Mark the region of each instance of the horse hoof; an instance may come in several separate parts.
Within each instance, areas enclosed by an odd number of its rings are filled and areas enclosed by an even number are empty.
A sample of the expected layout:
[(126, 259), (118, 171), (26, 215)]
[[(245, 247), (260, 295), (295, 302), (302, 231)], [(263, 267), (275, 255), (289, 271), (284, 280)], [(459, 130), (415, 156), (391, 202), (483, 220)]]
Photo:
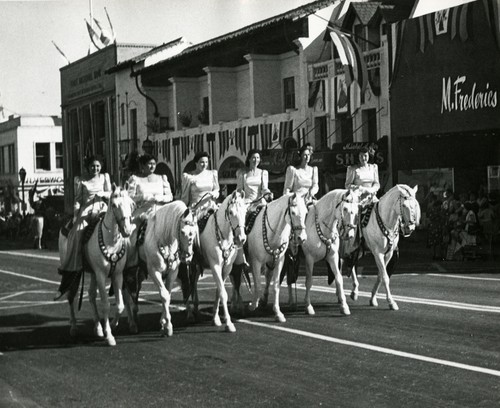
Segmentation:
[(275, 321), (281, 323), (285, 323), (286, 321), (286, 320), (285, 316), (281, 313), (275, 316)]
[(173, 325), (170, 323), (169, 323), (166, 328), (165, 333), (166, 336), (168, 337), (172, 337), (173, 335)]
[(376, 298), (374, 297), (372, 298), (371, 298), (370, 302), (370, 306), (377, 307), (378, 307), (378, 302)]
[(355, 291), (351, 292), (350, 296), (353, 301), (357, 301), (359, 296), (358, 292), (353, 292)]
[(101, 325), (100, 323), (94, 327), (94, 332), (95, 336), (100, 337), (98, 338), (102, 338), (104, 337), (104, 333)]
[(236, 329), (233, 323), (229, 323), (231, 324), (227, 324), (225, 328), (225, 331), (229, 333), (235, 333), (236, 331)]
[(347, 304), (345, 305), (341, 305), (340, 310), (341, 314), (345, 316), (347, 316), (351, 315), (350, 309), (349, 308)]
[(396, 302), (393, 302), (389, 303), (389, 309), (391, 310), (398, 311), (399, 309), (399, 308)]
[(311, 306), (313, 305), (310, 305), (306, 306), (306, 308), (305, 313), (310, 316), (311, 316), (315, 315), (315, 311), (313, 307)]
[(116, 346), (116, 341), (114, 337), (107, 337), (106, 340), (107, 345), (110, 346)]
[(213, 325), (217, 327), (220, 327), (222, 324), (219, 316), (215, 316), (213, 319)]

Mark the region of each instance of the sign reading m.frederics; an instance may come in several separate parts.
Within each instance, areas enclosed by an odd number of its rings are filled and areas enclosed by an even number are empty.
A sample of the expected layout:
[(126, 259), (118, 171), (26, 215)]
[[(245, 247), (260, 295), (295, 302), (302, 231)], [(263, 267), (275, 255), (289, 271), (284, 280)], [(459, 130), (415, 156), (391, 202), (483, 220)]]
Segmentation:
[(477, 83), (473, 81), (472, 85), (467, 83), (467, 78), (464, 74), (463, 76), (458, 76), (456, 80), (452, 82), (451, 77), (443, 78), (442, 83), (442, 94), (441, 113), (459, 111), (476, 110), (497, 107), (498, 101), (498, 91), (490, 88), (490, 84), (487, 82), (484, 88), (478, 89)]

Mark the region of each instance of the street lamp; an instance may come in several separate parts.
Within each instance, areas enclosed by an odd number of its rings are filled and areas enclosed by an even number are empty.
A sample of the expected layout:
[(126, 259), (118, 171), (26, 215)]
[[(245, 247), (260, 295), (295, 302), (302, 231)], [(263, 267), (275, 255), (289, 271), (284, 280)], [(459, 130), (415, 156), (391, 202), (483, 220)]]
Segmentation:
[(26, 174), (26, 170), (23, 168), (22, 167), (19, 171), (19, 175), (22, 187), (22, 204), (23, 218), (25, 218), (26, 214), (25, 192), (24, 185), (25, 187)]

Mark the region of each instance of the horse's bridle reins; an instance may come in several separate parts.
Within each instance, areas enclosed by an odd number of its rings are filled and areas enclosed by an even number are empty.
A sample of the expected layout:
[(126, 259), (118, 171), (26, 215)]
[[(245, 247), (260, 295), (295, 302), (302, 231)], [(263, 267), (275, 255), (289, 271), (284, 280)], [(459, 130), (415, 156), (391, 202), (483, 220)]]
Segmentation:
[[(416, 224), (415, 217), (410, 208), (410, 220), (405, 223), (403, 207), (403, 202), (411, 199), (416, 200), (409, 191), (404, 188), (400, 186), (402, 188), (408, 193), (408, 196), (405, 196), (401, 193), (398, 198), (400, 213), (394, 230), (390, 231), (384, 224), (379, 212), (378, 201), (375, 205), (375, 211), (377, 223), (382, 233), (388, 241), (388, 247), (385, 253), (387, 254), (394, 246), (394, 242), (397, 237), (402, 226), (405, 227), (410, 227)], [(407, 237), (409, 235), (405, 235), (403, 230), (403, 236)]]
[[(128, 217), (122, 216), (124, 217), (117, 217), (116, 213), (115, 212), (115, 208), (112, 204), (112, 201), (117, 197), (110, 197), (109, 207), (110, 206), (111, 206), (111, 210), (119, 228), (120, 233), (123, 235), (125, 231), (124, 230), (124, 224), (127, 219), (131, 222), (132, 216), (132, 215)], [(104, 225), (105, 228), (109, 231), (111, 231), (111, 227), (110, 229), (104, 222), (104, 218), (102, 221)]]
[[(177, 242), (177, 248), (174, 253), (172, 250), (167, 253), (165, 246), (158, 244), (158, 249), (162, 257), (167, 265), (167, 270), (172, 270), (174, 263), (179, 261), (182, 258), (187, 258), (187, 255), (191, 255), (188, 251), (183, 252), (181, 242), (181, 229), (182, 217), (178, 220), (177, 233), (177, 239), (173, 242)], [(186, 222), (186, 224), (191, 226), (194, 225), (190, 222)], [(169, 248), (174, 245), (168, 245)]]
[(231, 217), (229, 211), (230, 211), (229, 207), (236, 204), (236, 199), (233, 197), (231, 201), (227, 206), (224, 215), (225, 218), (229, 223), (230, 228), (233, 234), (233, 239), (229, 245), (224, 248), (222, 242), (224, 240), (222, 232), (220, 228), (217, 219), (217, 215), (218, 211), (217, 209), (213, 215), (214, 217), (215, 230), (216, 238), (223, 257), (223, 265), (226, 265), (233, 251), (236, 246), (234, 243), (234, 238), (236, 235), (236, 230), (238, 229), (242, 230), (244, 227), (239, 224), (234, 228), (231, 222)]
[[(264, 247), (267, 253), (273, 257), (272, 266), (270, 269), (274, 269), (275, 264), (278, 259), (288, 246), (288, 242), (284, 242), (277, 248), (273, 250), (270, 246), (267, 234), (266, 220), (269, 225), (270, 229), (274, 232), (270, 226), (267, 214), (268, 208), (266, 204), (264, 211), (262, 219), (263, 241)], [(294, 226), (293, 221), (290, 210), (292, 196), (290, 196), (288, 200), (288, 204), (287, 209), (285, 212), (285, 218), (287, 213), (288, 213), (292, 230), (292, 237), (293, 235), (293, 231), (300, 231), (305, 229), (301, 226)]]

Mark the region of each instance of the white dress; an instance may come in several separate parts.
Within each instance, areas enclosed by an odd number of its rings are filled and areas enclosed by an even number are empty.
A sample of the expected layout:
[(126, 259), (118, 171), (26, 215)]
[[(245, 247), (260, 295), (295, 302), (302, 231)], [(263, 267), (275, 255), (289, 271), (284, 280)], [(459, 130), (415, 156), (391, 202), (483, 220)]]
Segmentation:
[(239, 170), (237, 173), (237, 189), (244, 191), (245, 195), (245, 201), (248, 205), (257, 199), (257, 198), (261, 197), (264, 192), (268, 191), (268, 171), (260, 169), (256, 169), (256, 171), (254, 172), (250, 170)]
[[(219, 195), (219, 187), (217, 170), (205, 170), (198, 174), (193, 174), (183, 173), (182, 180), (182, 186), (181, 199), (187, 206), (192, 208), (198, 204), (201, 199), (205, 197), (208, 192), (215, 199), (217, 199)], [(196, 207), (195, 215), (199, 216), (209, 208), (214, 208), (214, 201), (208, 199)]]
[(364, 193), (363, 191), (360, 197), (360, 201), (362, 204), (369, 203), (376, 200), (376, 194), (380, 188), (378, 169), (378, 165), (369, 163), (365, 166), (356, 165), (352, 166), (349, 166), (347, 170), (345, 188), (348, 189), (353, 189), (357, 187), (363, 187)]
[(137, 206), (137, 207), (133, 214), (135, 219), (139, 218), (144, 219), (151, 214), (155, 212), (158, 206), (172, 201), (173, 198), (169, 182), (166, 175), (151, 174), (145, 177), (131, 176), (128, 182), (129, 186), (128, 191), (129, 196), (133, 199)]
[(293, 166), (289, 166), (286, 171), (284, 187), (284, 194), (290, 192), (302, 195), (307, 195), (310, 197), (314, 196), (319, 191), (318, 176), (318, 168), (315, 166), (306, 166), (306, 168), (296, 168)]

